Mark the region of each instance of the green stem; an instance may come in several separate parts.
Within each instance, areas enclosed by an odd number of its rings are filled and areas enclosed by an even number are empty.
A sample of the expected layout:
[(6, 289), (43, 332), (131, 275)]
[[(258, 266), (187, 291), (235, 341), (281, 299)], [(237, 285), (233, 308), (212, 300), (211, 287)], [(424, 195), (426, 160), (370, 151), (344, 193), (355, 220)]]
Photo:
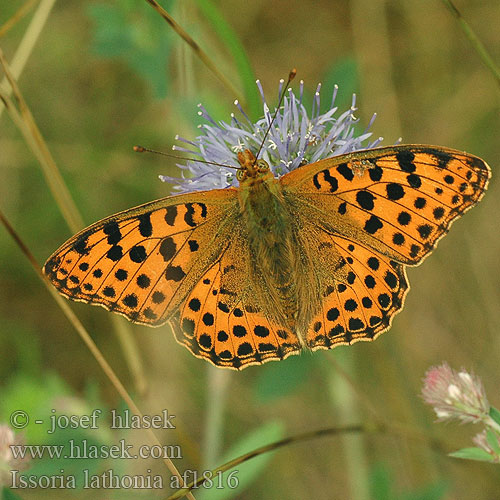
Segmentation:
[(460, 12), (452, 2), (451, 0), (442, 0), (443, 2), (457, 19), (462, 29), (472, 46), (478, 54), (484, 64), (490, 71), (500, 86), (500, 70), (481, 41), (470, 26), (462, 16)]
[[(366, 455), (365, 436), (361, 433), (341, 435), (346, 459), (346, 476), (349, 482), (350, 498), (354, 500), (369, 500), (370, 496), (369, 473)], [(345, 424), (362, 420), (356, 397), (347, 381), (338, 373), (329, 371), (328, 386), (331, 400), (337, 413), (339, 422)], [(331, 353), (339, 364), (350, 374), (354, 373), (357, 368), (353, 351), (346, 349), (340, 349)]]
[(235, 32), (211, 0), (197, 0), (198, 6), (203, 14), (210, 23), (217, 34), (231, 54), (234, 60), (243, 85), (246, 100), (250, 117), (255, 119), (262, 114), (262, 108), (257, 88), (255, 84), (256, 77), (244, 48)]
[(224, 370), (208, 365), (207, 411), (205, 423), (204, 442), (202, 457), (202, 464), (204, 468), (211, 468), (218, 462), (223, 438), (224, 413), (226, 400), (227, 389), (231, 373), (227, 370)]
[(500, 435), (500, 424), (499, 424), (489, 416), (484, 420), (484, 423), (491, 428)]

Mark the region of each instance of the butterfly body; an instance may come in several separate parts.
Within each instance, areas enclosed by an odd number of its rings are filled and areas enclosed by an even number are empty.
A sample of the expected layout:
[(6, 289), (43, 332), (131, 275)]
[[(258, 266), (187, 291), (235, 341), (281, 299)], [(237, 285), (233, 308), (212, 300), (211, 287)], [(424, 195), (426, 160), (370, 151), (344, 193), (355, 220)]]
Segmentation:
[(489, 167), (477, 157), (451, 149), (424, 145), (402, 145), (349, 153), (304, 166), (276, 179), (265, 162), (256, 159), (249, 151), (239, 154), (238, 187), (176, 195), (131, 209), (99, 221), (67, 241), (48, 260), (43, 269), (51, 281), (67, 298), (101, 305), (138, 323), (155, 326), (170, 322), (177, 340), (195, 355), (219, 366), (237, 369), (271, 360), (283, 359), (306, 348), (316, 350), (373, 339), (388, 329), (395, 314), (401, 310), (408, 287), (405, 266), (418, 264), (429, 254), (454, 220), (481, 199), (489, 178)]
[(248, 243), (248, 255), (243, 255), (239, 265), (248, 266), (247, 275), (253, 282), (253, 289), (257, 300), (266, 311), (267, 315), (294, 330), (300, 302), (298, 295), (299, 289), (295, 280), (299, 273), (300, 258), (298, 254), (299, 248), (295, 226), (280, 183), (271, 173), (267, 164), (261, 161), (262, 171), (248, 174), (246, 168), (251, 168), (256, 160), (248, 150), (244, 156), (240, 154), (240, 163), (245, 174), (240, 182), (238, 193), (242, 230)]

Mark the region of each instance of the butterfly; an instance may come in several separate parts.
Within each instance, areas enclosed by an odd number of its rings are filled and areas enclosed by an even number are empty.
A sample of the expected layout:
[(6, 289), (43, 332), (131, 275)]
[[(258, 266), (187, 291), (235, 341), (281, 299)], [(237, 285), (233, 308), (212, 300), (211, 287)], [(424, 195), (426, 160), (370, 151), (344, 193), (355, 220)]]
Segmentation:
[(433, 249), (440, 238), (445, 235), (452, 222), (482, 198), (490, 176), (489, 166), (478, 157), (448, 148), (423, 145), (398, 145), (352, 152), (299, 167), (278, 179), (274, 177), (267, 163), (248, 150), (239, 153), (238, 187), (174, 195), (115, 214), (91, 225), (64, 243), (47, 261), (43, 271), (60, 293), (70, 299), (102, 306), (142, 325), (159, 326), (169, 322), (177, 340), (195, 355), (221, 367), (237, 369), (298, 354), (302, 349), (318, 350), (374, 339), (390, 327), (393, 317), (401, 310), (409, 287), (405, 267), (418, 265)]

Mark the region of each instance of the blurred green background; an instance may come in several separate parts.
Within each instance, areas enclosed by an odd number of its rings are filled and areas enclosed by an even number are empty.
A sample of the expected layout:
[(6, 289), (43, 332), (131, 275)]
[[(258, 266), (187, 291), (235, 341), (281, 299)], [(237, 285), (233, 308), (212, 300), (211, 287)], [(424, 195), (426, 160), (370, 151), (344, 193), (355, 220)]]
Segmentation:
[[(318, 82), (324, 82), (322, 98), (329, 103), (332, 85), (338, 82), (340, 112), (349, 106), (352, 92), (357, 92), (360, 122), (366, 125), (374, 111), (378, 116), (371, 130), (391, 145), (401, 136), (404, 142), (441, 145), (468, 151), (487, 160), (494, 175), (484, 200), (453, 227), (429, 260), (408, 272), (412, 289), (391, 330), (375, 342), (313, 353), (235, 373), (218, 371), (177, 344), (167, 326), (153, 329), (127, 324), (136, 343), (131, 368), (108, 312), (81, 304), (70, 304), (145, 413), (154, 414), (166, 409), (175, 416), (176, 429), (158, 433), (163, 442), (182, 446), (183, 459), (174, 461), (179, 469), (206, 469), (281, 437), (330, 426), (372, 421), (371, 406), (390, 423), (404, 424), (412, 431), (323, 438), (295, 444), (238, 467), (241, 483), (239, 489), (196, 493), (196, 498), (286, 499), (498, 499), (499, 466), (449, 458), (445, 454), (470, 444), (474, 426), (434, 424), (435, 416), (419, 397), (422, 376), (429, 367), (445, 360), (454, 368), (473, 369), (483, 380), (493, 405), (500, 406), (500, 318), (499, 185), (495, 176), (500, 157), (498, 87), (444, 4), (437, 0), (413, 2), (368, 0), (310, 1), (170, 0), (162, 4), (201, 46), (246, 102), (246, 110), (255, 118), (261, 109), (253, 80), (260, 78), (269, 102), (275, 104), (278, 82), (294, 66), (310, 97)], [(169, 194), (170, 186), (157, 180), (158, 174), (177, 175), (175, 160), (133, 153), (132, 146), (138, 143), (168, 152), (176, 134), (193, 139), (197, 134), (197, 103), (201, 101), (215, 118), (229, 121), (235, 98), (144, 0), (88, 1), (65, 0), (54, 4), (19, 80), (19, 86), (87, 224), (122, 210)], [(52, 407), (60, 413), (89, 414), (93, 408), (123, 408), (123, 402), (7, 233), (0, 230), (0, 422), (6, 422), (12, 410), (23, 408), (35, 418), (48, 418)], [(37, 162), (5, 111), (0, 119), (0, 207), (41, 264), (72, 233), (58, 209)], [(500, 61), (500, 4), (495, 0), (463, 0), (456, 3), (495, 59)], [(128, 474), (145, 474), (146, 468), (170, 478), (162, 461), (89, 462), (34, 460), (33, 474), (113, 469)], [(29, 444), (67, 442), (70, 438), (108, 444), (122, 439), (139, 444), (146, 440), (142, 432), (111, 431), (105, 424), (97, 431), (70, 430), (51, 436), (31, 423), (24, 433)], [(167, 498), (168, 491), (19, 490), (20, 498)], [(0, 47), (11, 62), (38, 7), (49, 2), (35, 2), (29, 14), (0, 37)], [(0, 0), (0, 27), (25, 3), (20, 0)], [(339, 363), (358, 387), (355, 392), (338, 370)], [(431, 447), (430, 436), (441, 439), (443, 450)]]

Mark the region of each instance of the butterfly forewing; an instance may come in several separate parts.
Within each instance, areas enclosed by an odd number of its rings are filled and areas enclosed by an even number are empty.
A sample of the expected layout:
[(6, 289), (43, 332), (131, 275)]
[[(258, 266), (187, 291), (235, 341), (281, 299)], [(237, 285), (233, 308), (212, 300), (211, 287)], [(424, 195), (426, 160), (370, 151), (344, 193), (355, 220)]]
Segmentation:
[(486, 188), (489, 176), (489, 168), (481, 159), (455, 150), (427, 146), (404, 145), (361, 151), (324, 160), (298, 169), (283, 177), (281, 182), (288, 195), (303, 200), (308, 207), (313, 207), (319, 220), (331, 225), (340, 233), (358, 240), (400, 262), (407, 264), (417, 264), (434, 248), (435, 244), (447, 230), (453, 220), (479, 201)]
[(44, 267), (45, 273), (60, 292), (71, 299), (100, 305), (124, 315), (134, 322), (157, 326), (165, 322), (176, 309), (211, 263), (216, 259), (226, 243), (221, 232), (226, 224), (230, 224), (236, 208), (235, 190), (216, 190), (210, 192), (176, 196), (157, 201), (114, 215), (91, 226), (69, 240), (49, 258)]

